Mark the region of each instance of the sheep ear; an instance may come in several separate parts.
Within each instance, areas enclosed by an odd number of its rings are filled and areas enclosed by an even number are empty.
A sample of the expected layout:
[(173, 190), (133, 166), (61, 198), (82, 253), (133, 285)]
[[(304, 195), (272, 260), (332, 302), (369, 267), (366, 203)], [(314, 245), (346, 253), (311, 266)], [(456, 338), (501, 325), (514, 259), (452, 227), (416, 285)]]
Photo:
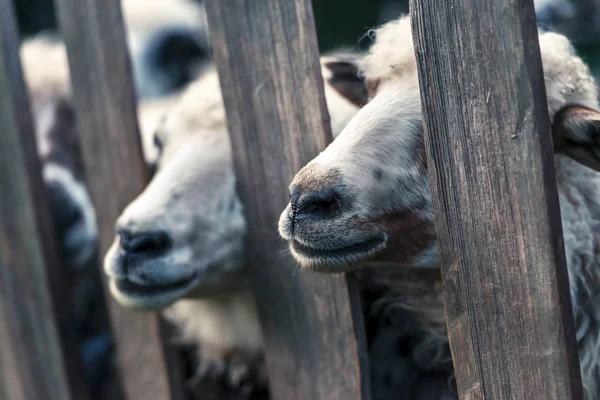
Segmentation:
[(564, 107), (555, 115), (552, 127), (553, 140), (555, 152), (564, 154), (586, 166), (600, 172), (600, 111), (595, 110), (587, 107), (576, 105), (569, 105)]
[(352, 103), (360, 107), (364, 106), (368, 100), (368, 94), (364, 80), (360, 75), (356, 60), (349, 57), (343, 58), (332, 57), (323, 64), (331, 74), (326, 77), (328, 84), (333, 88), (342, 96)]

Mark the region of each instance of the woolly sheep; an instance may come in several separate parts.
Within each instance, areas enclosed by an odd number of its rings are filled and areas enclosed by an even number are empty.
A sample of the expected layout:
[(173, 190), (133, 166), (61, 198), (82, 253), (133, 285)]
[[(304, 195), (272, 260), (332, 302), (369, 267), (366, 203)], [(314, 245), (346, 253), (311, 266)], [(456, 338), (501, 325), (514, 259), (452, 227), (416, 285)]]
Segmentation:
[[(291, 203), (281, 215), (279, 226), (281, 236), (289, 241), (292, 254), (305, 268), (328, 273), (360, 268), (365, 261), (385, 263), (391, 260), (410, 267), (439, 268), (439, 263), (422, 133), (419, 87), (409, 19), (403, 17), (380, 27), (376, 33), (376, 41), (361, 64), (372, 99), (353, 119), (334, 142), (296, 175), (290, 187)], [(600, 360), (598, 356), (600, 309), (598, 256), (600, 215), (598, 138), (600, 115), (598, 110), (596, 86), (587, 66), (574, 53), (568, 40), (563, 35), (540, 32), (540, 44), (547, 95), (549, 113), (552, 118), (556, 168), (566, 252), (584, 388), (588, 400), (599, 398)]]
[[(64, 44), (57, 38), (44, 34), (29, 39), (21, 46), (20, 55), (35, 123), (39, 155), (42, 161), (44, 180), (48, 188), (58, 231), (63, 258), (69, 267), (81, 267), (91, 260), (96, 247), (97, 235), (95, 211), (84, 182), (81, 153), (76, 132), (75, 117), (72, 105), (68, 62)], [(200, 49), (205, 49), (206, 24), (202, 18), (202, 8), (187, 0), (150, 0), (142, 2), (135, 0), (124, 0), (122, 4), (128, 29), (128, 36), (138, 91), (150, 90), (155, 95), (164, 95), (184, 82), (181, 73), (191, 80), (192, 60), (194, 71), (206, 60), (195, 56), (196, 52), (182, 43), (197, 42)], [(142, 102), (140, 110), (141, 129), (151, 130), (158, 121), (154, 116), (166, 108), (176, 95), (166, 98), (153, 98)], [(152, 147), (146, 145), (148, 158), (152, 161)], [(180, 49), (179, 53), (168, 53), (166, 47)], [(153, 64), (153, 60), (164, 60), (163, 65)], [(178, 70), (191, 71), (185, 73)]]

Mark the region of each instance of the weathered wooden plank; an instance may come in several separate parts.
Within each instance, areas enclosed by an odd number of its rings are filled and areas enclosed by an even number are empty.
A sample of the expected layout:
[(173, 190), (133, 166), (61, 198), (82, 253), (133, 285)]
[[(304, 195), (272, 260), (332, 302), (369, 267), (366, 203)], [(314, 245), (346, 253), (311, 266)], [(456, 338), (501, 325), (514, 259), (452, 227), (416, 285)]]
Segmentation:
[(288, 201), (287, 186), (296, 172), (331, 141), (328, 115), (325, 104), (311, 4), (304, 0), (233, 0), (226, 2), (211, 0), (206, 3), (212, 43), (220, 77), (233, 149), (240, 194), (245, 205), (249, 228), (247, 250), (266, 340), (266, 359), (272, 394), (277, 399), (369, 399), (366, 358), (361, 340), (362, 318), (360, 307), (350, 307), (356, 288), (350, 289), (342, 276), (330, 277), (298, 271), (277, 231), (277, 220)]
[(82, 378), (78, 347), (71, 317), (71, 306), (57, 250), (48, 199), (42, 179), (40, 163), (37, 156), (35, 136), (19, 59), (19, 37), (10, 0), (0, 0), (0, 127), (0, 257), (0, 399), (37, 399), (63, 400), (88, 398)]
[[(105, 253), (113, 239), (115, 221), (126, 205), (141, 192), (149, 180), (149, 173), (143, 159), (136, 115), (135, 97), (119, 0), (56, 0), (61, 29), (68, 51), (78, 124), (88, 183), (96, 208), (99, 223), (101, 255)], [(160, 332), (160, 319), (156, 313), (140, 313), (124, 309), (113, 300), (105, 285), (109, 306), (113, 331), (116, 338), (119, 366), (127, 399), (159, 399), (180, 398), (182, 391), (181, 382), (169, 381), (169, 367)]]
[(471, 2), (456, 0), (412, 0), (412, 19), (423, 106), (424, 127), (445, 294), (449, 333), (460, 397), (466, 399), (582, 399), (582, 393), (556, 184), (549, 121), (533, 5), (531, 0), (506, 0)]

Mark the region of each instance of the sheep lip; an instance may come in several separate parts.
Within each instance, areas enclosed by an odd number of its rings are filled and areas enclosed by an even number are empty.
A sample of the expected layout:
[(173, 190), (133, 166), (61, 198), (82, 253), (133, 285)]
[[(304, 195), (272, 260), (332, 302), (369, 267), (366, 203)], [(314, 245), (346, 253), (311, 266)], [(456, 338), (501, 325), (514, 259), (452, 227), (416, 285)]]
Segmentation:
[(148, 296), (160, 293), (179, 291), (187, 287), (196, 279), (197, 275), (193, 274), (192, 276), (178, 281), (166, 284), (155, 284), (141, 285), (133, 282), (127, 279), (116, 279), (115, 282), (116, 288), (121, 292), (130, 296)]
[(379, 235), (351, 245), (335, 248), (328, 249), (313, 247), (292, 239), (290, 243), (292, 251), (300, 258), (300, 262), (312, 268), (321, 270), (323, 265), (333, 266), (356, 262), (373, 255), (385, 246), (387, 239), (385, 235)]
[(122, 249), (124, 256), (130, 262), (144, 262), (150, 260), (154, 260), (158, 258), (166, 255), (172, 248), (165, 248), (163, 249), (155, 249), (146, 251), (142, 253), (137, 253)]

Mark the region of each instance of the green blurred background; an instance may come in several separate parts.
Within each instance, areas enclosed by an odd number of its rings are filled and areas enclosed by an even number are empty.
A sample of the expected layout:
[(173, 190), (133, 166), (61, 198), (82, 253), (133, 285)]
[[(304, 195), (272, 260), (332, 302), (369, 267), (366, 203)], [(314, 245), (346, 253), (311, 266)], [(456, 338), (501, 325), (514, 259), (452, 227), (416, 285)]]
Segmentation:
[[(313, 0), (313, 5), (321, 51), (343, 48), (352, 49), (365, 49), (369, 41), (361, 40), (371, 28), (402, 13), (408, 12), (408, 0)], [(600, 0), (535, 0), (538, 11), (538, 21), (542, 24), (567, 35), (574, 43), (578, 51), (590, 64), (596, 76), (600, 76)], [(44, 30), (55, 29), (56, 22), (51, 0), (16, 0), (18, 18), (24, 36)]]
[[(357, 44), (360, 34), (364, 33), (379, 22), (379, 13), (385, 0), (314, 0), (313, 3), (321, 48), (324, 51), (341, 46), (353, 46)], [(56, 28), (56, 19), (51, 0), (16, 0), (18, 18), (23, 34), (27, 35), (44, 30)], [(402, 9), (408, 10), (408, 0), (399, 0), (399, 4), (406, 4)]]

